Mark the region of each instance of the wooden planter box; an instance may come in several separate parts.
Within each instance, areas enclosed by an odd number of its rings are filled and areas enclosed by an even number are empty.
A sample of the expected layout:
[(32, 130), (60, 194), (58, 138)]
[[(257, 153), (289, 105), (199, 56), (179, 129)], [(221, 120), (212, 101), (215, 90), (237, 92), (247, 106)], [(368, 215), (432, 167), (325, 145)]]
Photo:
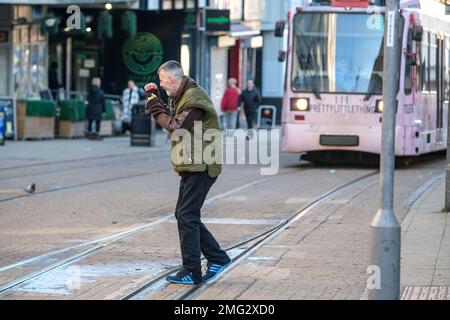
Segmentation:
[(61, 120), (59, 124), (59, 137), (66, 138), (73, 138), (84, 137), (85, 123), (84, 121), (78, 121), (76, 122)]
[[(102, 136), (111, 136), (112, 134), (112, 120), (102, 120), (101, 123), (100, 133), (98, 133)], [(95, 127), (95, 124), (92, 125)]]
[(26, 116), (26, 103), (18, 102), (17, 105), (17, 127), (18, 139), (33, 139), (54, 138), (55, 117), (46, 117)]

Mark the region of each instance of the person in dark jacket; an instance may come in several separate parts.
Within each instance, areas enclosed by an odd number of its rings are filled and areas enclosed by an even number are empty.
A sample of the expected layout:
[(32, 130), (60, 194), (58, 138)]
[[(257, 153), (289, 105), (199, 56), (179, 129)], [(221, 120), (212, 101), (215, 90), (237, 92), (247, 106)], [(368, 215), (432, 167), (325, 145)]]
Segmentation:
[[(86, 111), (86, 117), (88, 121), (88, 138), (95, 140), (101, 140), (101, 136), (99, 135), (101, 123), (102, 115), (106, 110), (105, 105), (104, 91), (100, 88), (101, 84), (101, 80), (96, 77), (92, 79), (92, 86), (88, 95), (88, 105)], [(92, 131), (92, 125), (95, 121), (95, 132)]]
[(240, 98), (240, 105), (242, 102), (247, 122), (248, 129), (252, 129), (256, 113), (257, 110), (261, 102), (261, 97), (259, 92), (256, 88), (253, 80), (249, 79), (247, 82), (247, 88), (241, 93)]
[(59, 81), (58, 76), (58, 64), (54, 61), (53, 61), (50, 66), (49, 70), (48, 79), (48, 83), (49, 89), (53, 90), (55, 92), (62, 86)]

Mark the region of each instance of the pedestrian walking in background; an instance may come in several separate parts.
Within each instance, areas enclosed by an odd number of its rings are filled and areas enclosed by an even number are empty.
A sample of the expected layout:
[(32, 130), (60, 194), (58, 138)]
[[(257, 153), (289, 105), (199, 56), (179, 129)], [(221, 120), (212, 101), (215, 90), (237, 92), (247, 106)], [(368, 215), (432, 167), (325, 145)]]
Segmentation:
[(122, 120), (122, 131), (124, 132), (131, 129), (132, 112), (131, 114), (133, 105), (139, 102), (140, 98), (139, 88), (138, 88), (133, 80), (129, 80), (127, 88), (123, 90), (122, 99), (122, 104), (123, 108), (121, 120)]
[[(101, 84), (101, 79), (95, 76), (92, 80), (92, 85), (87, 98), (88, 104), (86, 110), (86, 117), (88, 121), (88, 132), (87, 134), (89, 139), (98, 140), (102, 139), (98, 132), (100, 132), (102, 115), (106, 110), (104, 94), (103, 90), (100, 88)], [(95, 131), (92, 130), (92, 126), (95, 121)]]
[(237, 115), (239, 99), (240, 91), (236, 85), (238, 81), (234, 78), (228, 78), (228, 87), (224, 93), (221, 103), (221, 110), (224, 114), (225, 120), (225, 130), (228, 129), (234, 130), (236, 127)]
[(257, 110), (261, 103), (261, 96), (258, 90), (255, 86), (253, 80), (249, 79), (247, 82), (247, 86), (245, 90), (244, 89), (240, 96), (239, 104), (243, 103), (243, 106), (247, 122), (247, 126), (249, 130), (253, 128), (253, 123), (254, 123)]
[(50, 65), (50, 67), (48, 73), (48, 86), (52, 95), (52, 98), (57, 101), (64, 100), (64, 90), (62, 85), (59, 80), (58, 73), (58, 65), (56, 61), (53, 61)]
[[(175, 211), (180, 242), (183, 268), (176, 274), (165, 277), (168, 282), (181, 284), (198, 284), (213, 278), (227, 267), (231, 260), (227, 254), (201, 221), (201, 208), (210, 189), (217, 179), (222, 170), (222, 165), (218, 163), (207, 164), (202, 156), (201, 162), (185, 161), (180, 162), (172, 160), (173, 169), (181, 176), (178, 198)], [(201, 121), (202, 137), (204, 132), (209, 129), (220, 130), (218, 117), (213, 104), (206, 91), (202, 88), (192, 79), (185, 75), (179, 62), (171, 60), (160, 66), (158, 73), (161, 87), (165, 89), (169, 96), (168, 107), (161, 101), (158, 88), (155, 83), (150, 83), (145, 86), (145, 90), (149, 96), (146, 105), (146, 112), (151, 113), (158, 124), (165, 129), (172, 135), (176, 129), (186, 129), (194, 142), (194, 121)], [(206, 274), (202, 276), (201, 265), (201, 252), (207, 260)], [(212, 143), (208, 141), (204, 141), (200, 144), (202, 153)], [(189, 155), (188, 159), (195, 159), (195, 146)], [(177, 145), (173, 141), (172, 146), (172, 153)]]
[(61, 83), (59, 82), (58, 75), (58, 66), (57, 62), (53, 61), (50, 65), (50, 67), (48, 73), (48, 85), (49, 89), (51, 89), (53, 94), (55, 95), (58, 89), (62, 87)]

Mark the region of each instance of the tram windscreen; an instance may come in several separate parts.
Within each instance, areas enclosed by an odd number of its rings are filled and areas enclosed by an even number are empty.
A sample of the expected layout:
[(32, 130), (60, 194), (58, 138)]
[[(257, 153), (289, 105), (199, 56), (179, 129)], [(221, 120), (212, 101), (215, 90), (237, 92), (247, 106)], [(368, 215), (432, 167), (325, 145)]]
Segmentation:
[(323, 13), (313, 13), (301, 12), (295, 16), (293, 29), (294, 37), (291, 86), (293, 91), (331, 93), (352, 93), (381, 94), (382, 88), (384, 17), (380, 14)]

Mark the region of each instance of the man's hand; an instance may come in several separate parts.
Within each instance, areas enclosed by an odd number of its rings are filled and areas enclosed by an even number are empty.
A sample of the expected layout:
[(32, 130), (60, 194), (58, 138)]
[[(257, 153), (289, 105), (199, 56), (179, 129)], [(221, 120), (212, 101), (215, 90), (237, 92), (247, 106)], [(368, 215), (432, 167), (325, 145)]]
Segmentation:
[(155, 94), (151, 94), (147, 100), (145, 106), (145, 113), (148, 114), (152, 113), (157, 109), (162, 108), (162, 104), (160, 100)]
[(152, 94), (156, 95), (159, 99), (161, 98), (158, 86), (154, 83), (147, 83), (149, 84), (145, 85), (144, 90), (149, 98), (153, 95)]

